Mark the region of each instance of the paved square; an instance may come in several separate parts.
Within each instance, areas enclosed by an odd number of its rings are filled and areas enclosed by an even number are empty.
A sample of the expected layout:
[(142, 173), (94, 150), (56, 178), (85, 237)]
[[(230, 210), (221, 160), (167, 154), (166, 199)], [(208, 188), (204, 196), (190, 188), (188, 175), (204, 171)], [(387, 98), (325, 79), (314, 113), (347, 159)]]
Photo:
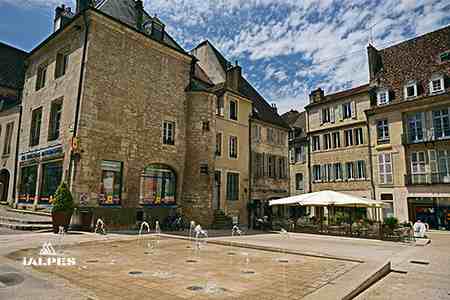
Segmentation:
[[(360, 263), (331, 259), (327, 259), (241, 248), (230, 246), (222, 246), (209, 243), (198, 252), (193, 251), (193, 243), (185, 240), (162, 238), (156, 248), (152, 250), (150, 246), (155, 244), (154, 237), (147, 236), (144, 240), (105, 242), (91, 242), (80, 245), (68, 246), (64, 249), (64, 255), (77, 258), (77, 265), (69, 267), (36, 267), (36, 269), (62, 277), (74, 285), (87, 290), (100, 299), (133, 299), (145, 296), (154, 299), (300, 299), (355, 268)], [(17, 258), (38, 254), (39, 249), (28, 249), (11, 254)]]

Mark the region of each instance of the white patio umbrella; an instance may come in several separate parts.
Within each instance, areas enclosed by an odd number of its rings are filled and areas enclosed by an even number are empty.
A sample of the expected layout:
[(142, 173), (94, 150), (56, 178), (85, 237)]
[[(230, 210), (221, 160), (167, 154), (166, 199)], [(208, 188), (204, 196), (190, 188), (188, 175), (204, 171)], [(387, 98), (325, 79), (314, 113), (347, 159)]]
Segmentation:
[(279, 199), (273, 200), (269, 202), (269, 206), (278, 205), (291, 205), (314, 206), (337, 206), (360, 207), (382, 207), (383, 202), (364, 198), (356, 196), (338, 192), (332, 191), (319, 191), (321, 192), (316, 192)]

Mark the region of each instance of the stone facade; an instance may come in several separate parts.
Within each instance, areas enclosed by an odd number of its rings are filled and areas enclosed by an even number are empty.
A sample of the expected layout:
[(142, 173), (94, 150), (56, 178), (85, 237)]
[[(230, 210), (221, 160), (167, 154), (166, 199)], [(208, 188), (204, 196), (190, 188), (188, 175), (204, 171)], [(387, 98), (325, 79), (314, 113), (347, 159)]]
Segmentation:
[[(441, 29), (385, 49), (377, 50), (372, 45), (368, 47), (372, 104), (371, 109), (367, 112), (371, 134), (371, 147), (376, 193), (376, 198), (385, 201), (388, 207), (384, 215), (394, 215), (401, 221), (414, 221), (421, 218), (427, 222), (434, 228), (450, 228), (447, 214), (450, 210), (450, 174), (448, 166), (450, 165), (450, 149), (449, 144), (450, 136), (449, 121), (450, 108), (449, 59), (450, 43), (449, 38), (450, 26)], [(386, 155), (391, 158), (390, 173), (386, 178), (386, 170), (380, 166)], [(383, 138), (379, 133), (380, 121), (386, 122), (389, 134)], [(388, 98), (384, 101), (380, 101), (380, 94), (387, 92)]]
[(371, 168), (369, 156), (369, 138), (366, 117), (364, 111), (370, 108), (370, 101), (367, 85), (325, 96), (320, 88), (310, 94), (311, 103), (306, 108), (308, 119), (308, 134), (311, 152), (309, 165), (311, 188), (312, 192), (327, 190), (340, 191), (368, 198), (373, 197), (371, 181)]

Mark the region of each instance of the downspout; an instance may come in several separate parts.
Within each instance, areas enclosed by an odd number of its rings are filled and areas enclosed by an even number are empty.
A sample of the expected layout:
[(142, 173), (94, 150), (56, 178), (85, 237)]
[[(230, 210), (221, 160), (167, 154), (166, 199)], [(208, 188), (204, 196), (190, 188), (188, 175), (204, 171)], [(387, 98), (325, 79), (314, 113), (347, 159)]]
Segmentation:
[(372, 158), (371, 135), (369, 121), (369, 117), (367, 111), (364, 111), (364, 112), (366, 116), (366, 120), (367, 120), (366, 124), (368, 135), (368, 141), (369, 161), (369, 165), (371, 181), (372, 193), (372, 199), (376, 199), (375, 186), (373, 174), (373, 160), (372, 162), (373, 156)]
[(18, 169), (19, 159), (18, 160), (19, 152), (20, 132), (21, 130), (22, 116), (23, 109), (22, 105), (23, 91), (23, 86), (19, 91), (19, 95), (18, 99), (20, 104), (19, 107), (19, 119), (17, 131), (16, 146), (15, 156), (14, 171), (13, 181), (12, 194), (14, 198), (14, 202), (12, 203), (15, 203), (16, 199), (16, 189), (18, 173)]
[[(87, 19), (86, 10), (82, 11), (85, 28), (85, 32), (83, 50), (80, 73), (77, 98), (75, 114), (74, 123), (73, 138), (76, 138), (78, 131), (78, 126), (80, 110), (83, 83), (86, 60), (89, 29), (89, 23)], [(74, 153), (72, 148), (70, 154), (69, 173), (68, 171), (69, 177), (69, 188), (72, 189), (72, 181), (74, 180), (76, 171), (74, 161)]]
[[(248, 200), (247, 204), (248, 220), (248, 228), (252, 228), (249, 226), (252, 226), (252, 222), (251, 218), (252, 218), (251, 214), (252, 212), (250, 208), (250, 204), (252, 200), (252, 196), (251, 198), (253, 186), (252, 185), (253, 181), (252, 162), (252, 134), (251, 136), (252, 128), (252, 119), (253, 118), (249, 117), (249, 137), (248, 141), (249, 149), (249, 160), (248, 164), (249, 170), (249, 181)], [(252, 105), (252, 111), (253, 109), (253, 103)]]
[(308, 156), (307, 154), (308, 160), (307, 166), (308, 176), (308, 193), (311, 193), (312, 191), (312, 181), (311, 162), (311, 158), (310, 143), (310, 139), (309, 130), (310, 132), (309, 125), (309, 114), (307, 110), (305, 110), (306, 112), (306, 134), (307, 148)]

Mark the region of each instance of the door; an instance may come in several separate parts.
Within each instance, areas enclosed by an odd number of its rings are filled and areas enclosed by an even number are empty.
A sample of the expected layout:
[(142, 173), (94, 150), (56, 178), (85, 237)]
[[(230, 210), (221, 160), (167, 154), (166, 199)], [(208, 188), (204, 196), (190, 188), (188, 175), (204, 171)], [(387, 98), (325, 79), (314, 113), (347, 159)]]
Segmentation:
[(220, 203), (221, 185), (221, 172), (219, 171), (215, 171), (214, 182), (213, 201), (213, 209), (215, 210), (219, 210), (220, 208)]
[(8, 201), (8, 193), (10, 174), (9, 176), (9, 171), (5, 169), (4, 169), (0, 171), (0, 201), (4, 202)]

